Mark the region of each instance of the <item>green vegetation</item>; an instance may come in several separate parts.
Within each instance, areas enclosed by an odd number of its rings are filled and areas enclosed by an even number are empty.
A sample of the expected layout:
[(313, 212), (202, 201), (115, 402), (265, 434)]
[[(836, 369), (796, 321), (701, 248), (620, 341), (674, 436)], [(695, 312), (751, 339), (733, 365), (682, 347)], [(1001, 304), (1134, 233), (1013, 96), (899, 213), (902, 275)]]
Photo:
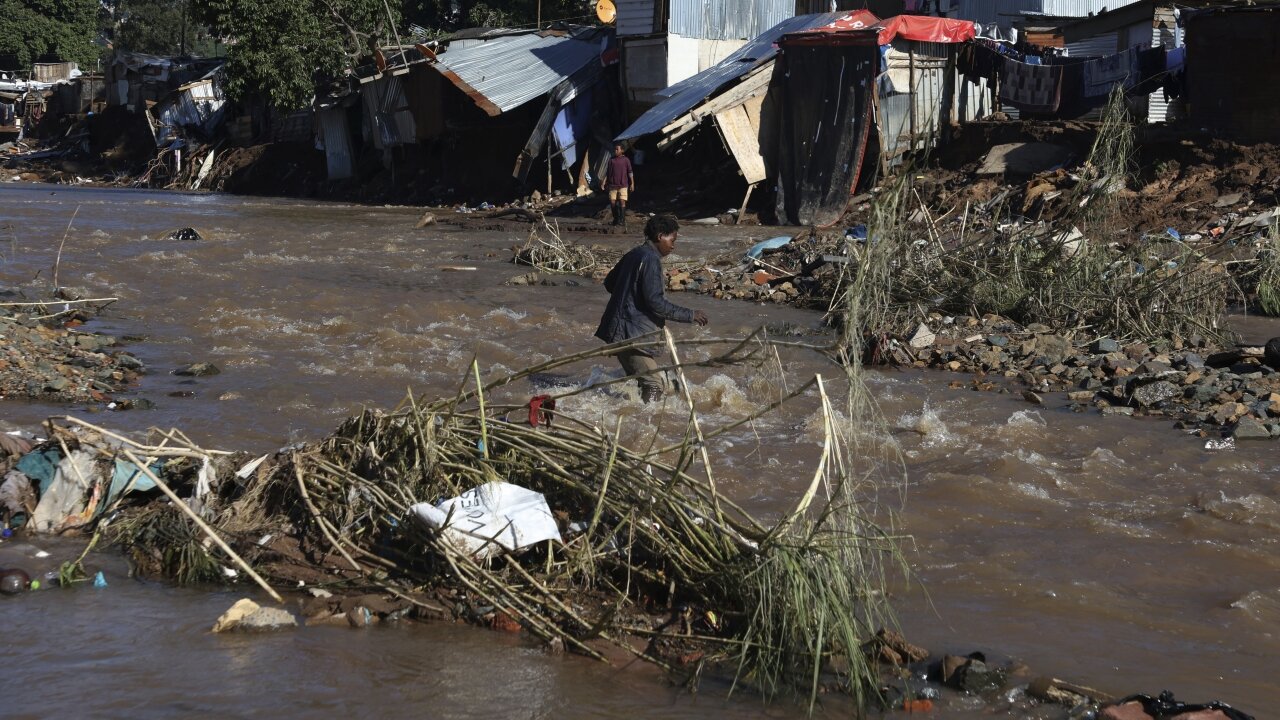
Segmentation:
[(166, 56), (185, 54), (200, 57), (214, 57), (221, 53), (221, 48), (206, 26), (195, 23), (191, 13), (191, 3), (186, 0), (118, 0), (111, 9), (113, 19), (112, 30), (116, 49)]
[(1040, 323), (1058, 332), (1093, 337), (1154, 340), (1197, 335), (1216, 341), (1225, 338), (1222, 314), (1237, 288), (1222, 259), (1164, 234), (1109, 242), (1114, 228), (1125, 224), (1112, 198), (1126, 188), (1133, 166), (1133, 126), (1125, 111), (1123, 96), (1116, 94), (1106, 109), (1093, 150), (1080, 172), (1069, 213), (1051, 226), (1021, 221), (1006, 207), (995, 208), (988, 223), (970, 222), (967, 207), (957, 227), (940, 228), (918, 201), (911, 184), (912, 172), (901, 172), (876, 198), (866, 246), (851, 242), (846, 251), (859, 262), (844, 307), (864, 308), (856, 331), (874, 333), (907, 333), (931, 311), (976, 317), (994, 313), (1025, 325)]
[(83, 68), (90, 69), (95, 68), (99, 50), (94, 41), (98, 34), (99, 0), (0, 0), (0, 53), (16, 55), (19, 68), (30, 68), (32, 63), (47, 59), (77, 62)]

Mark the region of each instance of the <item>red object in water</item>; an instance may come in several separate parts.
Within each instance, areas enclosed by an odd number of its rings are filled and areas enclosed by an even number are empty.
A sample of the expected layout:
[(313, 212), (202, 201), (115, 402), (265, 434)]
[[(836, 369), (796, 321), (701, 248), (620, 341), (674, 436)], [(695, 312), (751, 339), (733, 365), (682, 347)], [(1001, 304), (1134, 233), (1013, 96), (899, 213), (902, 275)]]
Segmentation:
[(537, 428), (540, 424), (544, 424), (548, 427), (552, 425), (553, 418), (556, 407), (556, 400), (545, 394), (533, 397), (529, 402), (529, 424), (533, 427)]
[(908, 713), (918, 713), (931, 712), (934, 707), (933, 702), (929, 699), (914, 699), (904, 701), (903, 710)]

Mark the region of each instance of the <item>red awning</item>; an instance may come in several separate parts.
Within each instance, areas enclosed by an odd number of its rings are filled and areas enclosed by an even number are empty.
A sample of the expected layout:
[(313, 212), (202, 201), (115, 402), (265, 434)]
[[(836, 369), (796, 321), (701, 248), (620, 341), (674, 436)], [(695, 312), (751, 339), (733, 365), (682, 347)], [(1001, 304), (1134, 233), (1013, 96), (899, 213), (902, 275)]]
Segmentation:
[(846, 16), (826, 25), (787, 35), (782, 44), (822, 45), (829, 44), (868, 44), (885, 45), (897, 38), (913, 41), (954, 44), (966, 41), (976, 36), (975, 24), (971, 21), (949, 19), (926, 16), (901, 15), (880, 21), (864, 10)]
[(882, 21), (877, 27), (879, 45), (887, 44), (897, 37), (913, 41), (954, 44), (972, 39), (977, 35), (973, 21), (924, 16), (900, 15)]

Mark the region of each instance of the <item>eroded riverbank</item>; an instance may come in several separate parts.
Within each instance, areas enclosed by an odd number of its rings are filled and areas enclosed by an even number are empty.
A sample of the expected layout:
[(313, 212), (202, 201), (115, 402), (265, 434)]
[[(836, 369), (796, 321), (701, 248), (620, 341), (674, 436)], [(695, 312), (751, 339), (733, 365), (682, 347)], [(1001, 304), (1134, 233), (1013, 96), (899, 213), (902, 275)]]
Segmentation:
[[(1274, 699), (1268, 670), (1280, 656), (1273, 627), (1280, 575), (1273, 550), (1280, 511), (1269, 499), (1274, 462), (1263, 446), (1216, 454), (1170, 430), (1168, 423), (1079, 416), (1053, 408), (1030, 408), (1018, 397), (952, 390), (941, 376), (908, 371), (879, 374), (872, 384), (908, 455), (911, 478), (902, 520), (916, 539), (912, 559), (932, 596), (905, 593), (899, 608), (910, 638), (937, 650), (1009, 653), (1042, 671), (1115, 692), (1169, 688), (1187, 699), (1219, 697), (1259, 714)], [(296, 439), (321, 436), (362, 405), (392, 405), (408, 386), (447, 395), (477, 352), (484, 367), (513, 367), (589, 344), (604, 294), (596, 285), (511, 287), (504, 280), (525, 271), (505, 262), (521, 235), (412, 228), (415, 210), (115, 191), (73, 191), (43, 187), (5, 189), (5, 222), (15, 225), (15, 253), (6, 269), (15, 284), (50, 266), (67, 217), (81, 205), (78, 229), (63, 254), (64, 285), (121, 296), (120, 310), (92, 323), (113, 333), (148, 336), (136, 353), (155, 371), (142, 379), (138, 395), (156, 400), (155, 410), (110, 415), (111, 427), (178, 426), (211, 447), (268, 451)], [(806, 412), (798, 412), (718, 449), (734, 468), (733, 493), (752, 510), (775, 514), (800, 485), (817, 452)], [(707, 311), (718, 334), (760, 325), (814, 327), (817, 313), (683, 296), (680, 301)], [(710, 371), (695, 379), (700, 410), (727, 417), (754, 407), (752, 378)], [(579, 408), (607, 419), (625, 416), (639, 437), (651, 432), (656, 417), (634, 404), (600, 403)], [(681, 248), (714, 250), (738, 238), (732, 231), (685, 229)], [(9, 422), (29, 426), (63, 409), (39, 404), (7, 408)], [(189, 381), (168, 372), (196, 361), (214, 361), (223, 374)], [(186, 224), (199, 228), (207, 240), (193, 244), (154, 239)], [(819, 360), (787, 357), (797, 374), (819, 370)], [(440, 268), (458, 263), (479, 268), (465, 274)], [(354, 662), (347, 672), (373, 672)], [(626, 713), (646, 714), (642, 703)]]

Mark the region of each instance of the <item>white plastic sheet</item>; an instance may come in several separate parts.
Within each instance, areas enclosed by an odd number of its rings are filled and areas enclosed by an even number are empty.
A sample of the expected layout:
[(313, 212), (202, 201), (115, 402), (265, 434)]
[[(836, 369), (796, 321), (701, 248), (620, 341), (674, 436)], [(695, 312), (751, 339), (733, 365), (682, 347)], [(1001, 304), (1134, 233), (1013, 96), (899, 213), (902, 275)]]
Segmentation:
[(445, 500), (437, 504), (419, 503), (409, 507), (412, 514), (427, 527), (442, 532), (445, 538), (458, 549), (479, 558), (487, 558), (502, 550), (514, 552), (546, 540), (562, 541), (557, 525), (543, 494), (505, 482), (492, 482), (477, 487), (457, 497)]

